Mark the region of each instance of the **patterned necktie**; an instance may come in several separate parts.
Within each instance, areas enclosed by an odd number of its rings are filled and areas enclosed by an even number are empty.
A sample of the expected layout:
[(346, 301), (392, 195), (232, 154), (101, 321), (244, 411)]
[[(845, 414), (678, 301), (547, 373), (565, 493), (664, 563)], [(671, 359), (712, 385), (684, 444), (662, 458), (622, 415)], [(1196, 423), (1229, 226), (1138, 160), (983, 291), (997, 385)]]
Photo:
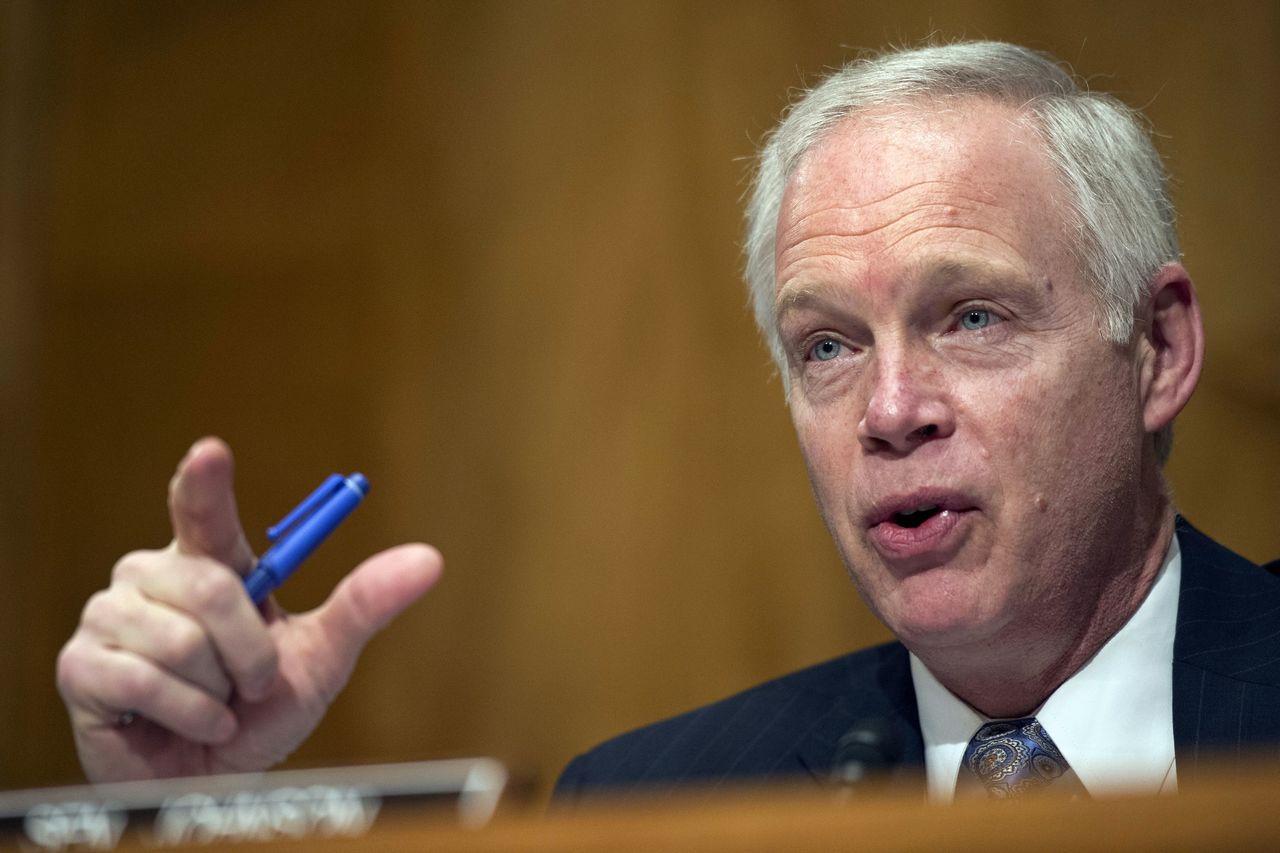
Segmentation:
[[(1015, 798), (1043, 788), (1063, 776), (1070, 768), (1053, 741), (1034, 717), (994, 721), (981, 726), (968, 745), (963, 760), (963, 767), (972, 773), (993, 799)], [(1083, 790), (1077, 781), (1073, 779), (1075, 790)]]

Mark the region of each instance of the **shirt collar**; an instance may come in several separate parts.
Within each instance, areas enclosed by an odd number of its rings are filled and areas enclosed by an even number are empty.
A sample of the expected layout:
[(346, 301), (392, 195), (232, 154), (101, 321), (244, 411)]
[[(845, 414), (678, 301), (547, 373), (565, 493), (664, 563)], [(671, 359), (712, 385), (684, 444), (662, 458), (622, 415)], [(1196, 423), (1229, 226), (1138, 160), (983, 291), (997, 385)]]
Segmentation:
[[(1174, 535), (1151, 591), (1125, 625), (1078, 671), (1052, 693), (1035, 714), (1089, 792), (1093, 794), (1117, 791), (1148, 793), (1176, 791), (1172, 703), (1172, 661), (1181, 573), (1180, 548)], [(923, 736), (929, 799), (946, 802), (953, 799), (960, 762), (971, 736), (988, 720), (946, 689), (913, 653), (910, 662)]]

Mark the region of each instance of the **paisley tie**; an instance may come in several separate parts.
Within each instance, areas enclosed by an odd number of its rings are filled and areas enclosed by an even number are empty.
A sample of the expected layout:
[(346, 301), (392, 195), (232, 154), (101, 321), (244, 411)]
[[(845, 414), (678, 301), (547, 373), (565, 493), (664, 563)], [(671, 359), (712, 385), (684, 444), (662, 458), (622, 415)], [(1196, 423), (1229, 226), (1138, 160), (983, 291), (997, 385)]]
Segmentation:
[[(963, 768), (974, 775), (993, 799), (1015, 798), (1043, 788), (1064, 776), (1070, 768), (1053, 741), (1034, 717), (994, 721), (981, 726), (968, 745), (963, 760)], [(1083, 788), (1071, 773), (1070, 784), (1073, 791), (1082, 792)]]

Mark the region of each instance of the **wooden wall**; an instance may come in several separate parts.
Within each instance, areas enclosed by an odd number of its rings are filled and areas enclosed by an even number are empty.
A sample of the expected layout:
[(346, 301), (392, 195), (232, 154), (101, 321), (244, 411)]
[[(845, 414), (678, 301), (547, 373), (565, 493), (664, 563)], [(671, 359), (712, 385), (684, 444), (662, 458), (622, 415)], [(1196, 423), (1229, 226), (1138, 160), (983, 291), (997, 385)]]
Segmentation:
[(409, 538), (435, 542), (449, 561), (443, 584), (371, 646), (348, 691), (295, 761), (308, 764), (489, 753), (549, 782), (572, 754), (606, 736), (885, 636), (856, 599), (815, 512), (775, 378), (745, 308), (737, 246), (746, 159), (794, 87), (862, 48), (938, 35), (1012, 39), (1055, 52), (1098, 86), (1147, 109), (1176, 178), (1185, 247), (1209, 320), (1209, 356), (1202, 388), (1182, 419), (1171, 472), (1182, 507), (1202, 526), (1255, 559), (1280, 557), (1277, 325), (1280, 297), (1270, 260), (1279, 228), (1280, 6), (1273, 2), (642, 2), (12, 2), (5, 8), (3, 422), (0, 786), (71, 780), (77, 769), (51, 672), (57, 650), (120, 553), (166, 542), (165, 481), (191, 439), (217, 432), (237, 449), (242, 511), (259, 546), (262, 530), (331, 470), (364, 470), (375, 486), (370, 501), (283, 593), (287, 606), (308, 608), (364, 553)]

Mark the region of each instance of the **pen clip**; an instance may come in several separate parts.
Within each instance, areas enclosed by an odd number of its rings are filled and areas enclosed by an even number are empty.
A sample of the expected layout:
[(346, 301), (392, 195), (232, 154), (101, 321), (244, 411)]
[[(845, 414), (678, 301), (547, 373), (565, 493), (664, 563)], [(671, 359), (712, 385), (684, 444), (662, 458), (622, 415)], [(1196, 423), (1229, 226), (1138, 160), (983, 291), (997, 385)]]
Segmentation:
[(342, 486), (344, 478), (338, 474), (331, 474), (325, 481), (277, 524), (267, 529), (267, 537), (269, 541), (275, 542), (311, 515), (320, 509)]

